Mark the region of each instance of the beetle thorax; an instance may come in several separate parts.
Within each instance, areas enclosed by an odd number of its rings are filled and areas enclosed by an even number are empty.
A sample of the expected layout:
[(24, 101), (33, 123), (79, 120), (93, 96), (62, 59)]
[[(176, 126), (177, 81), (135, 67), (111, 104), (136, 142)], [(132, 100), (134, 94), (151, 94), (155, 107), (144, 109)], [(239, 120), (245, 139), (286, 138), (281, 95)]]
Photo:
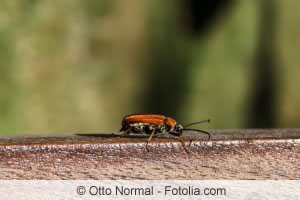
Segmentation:
[(180, 133), (182, 132), (183, 128), (183, 126), (179, 124), (176, 123), (175, 126), (170, 127), (170, 128), (169, 132)]

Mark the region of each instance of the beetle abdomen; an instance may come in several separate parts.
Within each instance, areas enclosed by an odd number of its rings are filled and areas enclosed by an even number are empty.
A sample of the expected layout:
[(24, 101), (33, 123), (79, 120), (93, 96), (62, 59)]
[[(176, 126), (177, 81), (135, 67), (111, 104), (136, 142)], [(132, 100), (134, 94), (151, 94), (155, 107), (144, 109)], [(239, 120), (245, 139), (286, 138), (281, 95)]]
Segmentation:
[(130, 132), (137, 134), (151, 134), (155, 129), (155, 134), (164, 132), (166, 129), (165, 125), (154, 124), (150, 123), (142, 123), (144, 122), (133, 123), (123, 122), (122, 127), (120, 131), (124, 131), (129, 129), (131, 130)]

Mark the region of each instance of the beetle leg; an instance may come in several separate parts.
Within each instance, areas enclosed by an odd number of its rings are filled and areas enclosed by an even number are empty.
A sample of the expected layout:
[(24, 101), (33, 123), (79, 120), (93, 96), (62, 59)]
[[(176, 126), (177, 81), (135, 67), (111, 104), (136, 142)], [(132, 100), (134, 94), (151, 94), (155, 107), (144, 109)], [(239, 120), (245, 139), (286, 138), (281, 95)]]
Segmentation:
[(146, 148), (149, 153), (148, 144), (151, 140), (154, 135), (154, 134), (156, 130), (157, 129), (154, 129), (151, 134), (147, 141)]
[(151, 134), (148, 140), (148, 142), (150, 142), (152, 138), (153, 137), (156, 130), (154, 129)]
[[(185, 142), (184, 144), (183, 138), (184, 137), (180, 136), (179, 140), (182, 144), (183, 147), (185, 151), (189, 154), (190, 152), (186, 147)], [(192, 140), (190, 140), (190, 142), (189, 147), (191, 144)]]
[(120, 135), (119, 134), (119, 138), (123, 137), (130, 133), (130, 132), (132, 128), (131, 126), (130, 128), (126, 130)]

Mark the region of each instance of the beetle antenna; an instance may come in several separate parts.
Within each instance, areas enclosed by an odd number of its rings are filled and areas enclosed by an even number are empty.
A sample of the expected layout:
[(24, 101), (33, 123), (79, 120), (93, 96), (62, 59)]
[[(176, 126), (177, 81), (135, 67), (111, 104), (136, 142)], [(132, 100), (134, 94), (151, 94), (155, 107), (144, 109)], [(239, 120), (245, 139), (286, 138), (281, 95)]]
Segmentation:
[(194, 131), (204, 133), (208, 135), (208, 139), (210, 139), (211, 136), (210, 133), (207, 132), (202, 130), (194, 129), (182, 129), (185, 131)]
[(195, 122), (188, 124), (182, 127), (185, 127), (183, 128), (190, 126), (202, 123), (206, 122), (209, 123), (210, 121), (210, 119), (205, 119), (207, 120), (198, 121), (200, 122)]

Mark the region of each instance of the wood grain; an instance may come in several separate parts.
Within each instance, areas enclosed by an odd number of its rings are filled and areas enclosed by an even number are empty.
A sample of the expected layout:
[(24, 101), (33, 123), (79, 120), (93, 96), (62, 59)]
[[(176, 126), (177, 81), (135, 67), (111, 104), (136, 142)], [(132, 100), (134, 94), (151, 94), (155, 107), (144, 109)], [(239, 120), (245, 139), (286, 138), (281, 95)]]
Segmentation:
[(260, 130), (222, 130), (210, 131), (213, 139), (207, 140), (204, 135), (191, 132), (185, 135), (185, 144), (189, 154), (184, 149), (181, 142), (174, 137), (168, 136), (155, 137), (148, 147), (150, 152), (145, 149), (147, 136), (129, 136), (121, 139), (112, 134), (74, 134), (58, 136), (57, 135), (44, 137), (39, 136), (17, 137), (0, 137), (0, 179), (161, 179), (270, 179), (300, 179), (300, 129), (278, 129)]

